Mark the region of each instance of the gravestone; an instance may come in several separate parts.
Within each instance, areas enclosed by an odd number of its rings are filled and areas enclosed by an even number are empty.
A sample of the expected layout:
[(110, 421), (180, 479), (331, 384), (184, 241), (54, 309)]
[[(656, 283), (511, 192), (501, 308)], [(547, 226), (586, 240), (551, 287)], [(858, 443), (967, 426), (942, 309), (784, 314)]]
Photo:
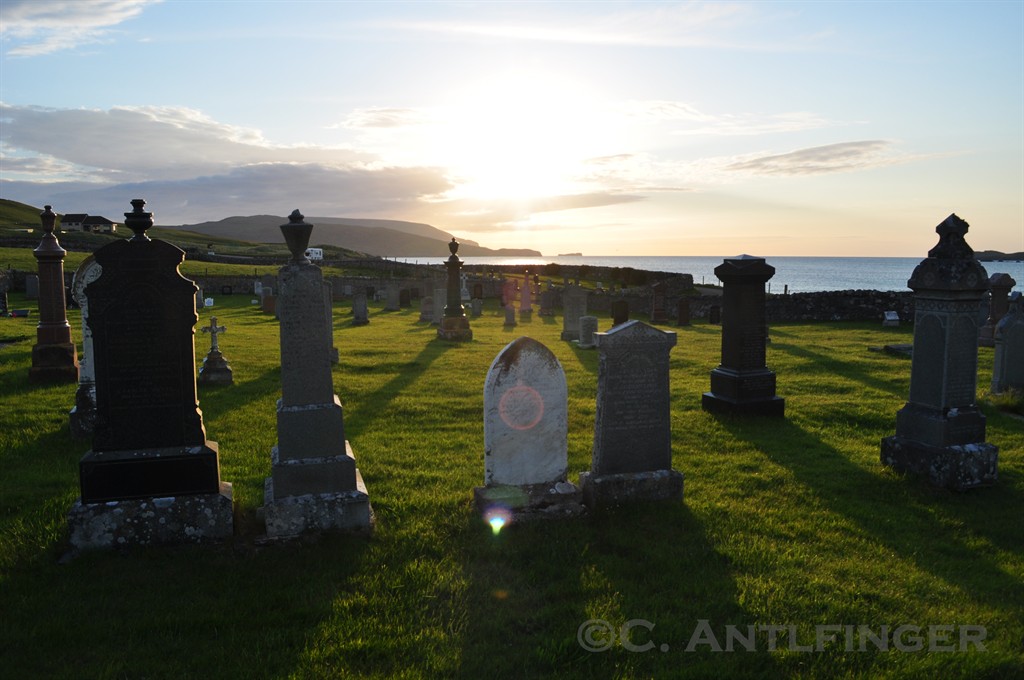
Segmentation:
[(652, 286), (652, 296), (651, 323), (668, 323), (668, 317), (666, 309), (666, 299), (667, 285), (663, 282), (658, 282)]
[(505, 315), (504, 324), (505, 328), (515, 327), (517, 325), (516, 316), (516, 312), (514, 306), (510, 305), (504, 308)]
[(471, 299), (471, 295), (468, 286), (468, 274), (462, 273), (460, 279), (461, 284), (460, 291), (460, 302), (466, 302)]
[(473, 298), (471, 301), (471, 313), (473, 317), (480, 317), (482, 314), (483, 300), (479, 298)]
[(267, 288), (265, 288), (261, 299), (261, 310), (263, 313), (277, 316), (277, 296), (271, 293), (269, 293)]
[(77, 382), (80, 378), (77, 351), (71, 336), (71, 329), (66, 316), (66, 294), (64, 282), (63, 263), (66, 252), (59, 244), (54, 232), (56, 215), (48, 204), (39, 216), (44, 234), (33, 254), (37, 261), (38, 273), (36, 294), (40, 320), (37, 326), (37, 342), (33, 345), (29, 381), (39, 383), (56, 383)]
[(688, 297), (682, 297), (677, 304), (677, 326), (689, 326), (691, 323), (690, 303)]
[(472, 299), (483, 300), (483, 287), (481, 283), (474, 283), (472, 291)]
[(2, 288), (4, 289), (0, 289), (0, 318), (7, 317), (9, 313), (9, 309), (8, 292), (6, 288)]
[(358, 291), (353, 294), (352, 303), (352, 317), (353, 315), (352, 325), (356, 326), (360, 326), (369, 324), (367, 296), (366, 291)]
[(990, 391), (994, 394), (999, 394), (1012, 389), (1024, 393), (1024, 311), (1021, 293), (1015, 291), (1010, 299), (1008, 310), (999, 321), (994, 334), (994, 360), (993, 377)]
[(324, 281), (323, 286), (323, 300), (325, 316), (330, 340), (330, 351), (331, 363), (335, 364), (339, 363), (339, 355), (338, 350), (334, 345), (333, 333), (334, 327), (333, 290), (333, 286), (329, 281)]
[(464, 282), (460, 288), (460, 273), (463, 262), (458, 258), (457, 253), (459, 245), (454, 236), (449, 244), (450, 256), (446, 262), (446, 266), (448, 274), (444, 314), (437, 332), (437, 337), (444, 340), (460, 342), (472, 340), (473, 334), (461, 300), (469, 298)]
[(198, 288), (195, 295), (195, 308), (197, 312), (203, 309), (205, 305), (204, 293), (202, 288)]
[(94, 255), (89, 255), (81, 264), (73, 276), (72, 296), (76, 301), (81, 312), (82, 342), (82, 357), (79, 364), (79, 383), (75, 399), (75, 405), (69, 413), (69, 425), (72, 435), (80, 438), (91, 437), (96, 415), (94, 356), (92, 330), (89, 324), (89, 306), (85, 291), (86, 286), (99, 278), (102, 268), (96, 260)]
[(532, 319), (532, 293), (531, 289), (530, 276), (528, 270), (524, 274), (522, 285), (520, 289), (520, 301), (519, 316), (520, 320), (525, 321)]
[(434, 299), (430, 296), (426, 296), (420, 299), (420, 315), (419, 320), (422, 322), (431, 322), (434, 315)]
[(399, 293), (399, 306), (402, 308), (406, 308), (411, 307), (411, 291), (406, 288), (402, 288)]
[(596, 414), (592, 464), (590, 471), (581, 473), (580, 480), (585, 503), (592, 506), (646, 500), (678, 500), (682, 498), (683, 476), (672, 468), (670, 395), (669, 390), (669, 354), (676, 341), (676, 333), (661, 330), (635, 320), (594, 335), (599, 354)]
[(204, 308), (213, 307), (214, 305), (214, 298), (210, 297), (206, 297), (204, 300)]
[(883, 314), (883, 327), (898, 327), (900, 322), (898, 312), (892, 310), (890, 311), (885, 311)]
[(766, 367), (767, 331), (765, 305), (765, 284), (776, 272), (763, 258), (742, 255), (736, 258), (727, 259), (713, 271), (723, 285), (721, 359), (720, 365), (711, 371), (711, 391), (702, 395), (702, 407), (707, 412), (780, 417), (784, 416), (784, 399), (776, 395), (776, 374)]
[(305, 256), (312, 228), (295, 209), (281, 229), (293, 257), (279, 272), (279, 300), (282, 395), (277, 407), (278, 444), (271, 451), (271, 476), (265, 482), (264, 513), (268, 538), (277, 538), (327, 530), (364, 531), (372, 525), (370, 501), (344, 431), (342, 407), (333, 387), (330, 359), (330, 333), (324, 316), (322, 271)]
[(539, 316), (548, 317), (555, 316), (555, 290), (547, 289), (540, 293), (540, 305)]
[(721, 323), (721, 306), (717, 305), (711, 305), (709, 308), (709, 324), (713, 324), (716, 325)]
[(220, 351), (218, 338), (219, 334), (226, 331), (226, 327), (222, 325), (218, 326), (216, 317), (211, 317), (210, 325), (200, 328), (201, 332), (210, 334), (211, 342), (211, 348), (203, 361), (197, 380), (198, 384), (211, 385), (233, 385), (233, 371)]
[(914, 292), (915, 316), (909, 399), (896, 416), (896, 434), (881, 441), (881, 462), (899, 471), (924, 476), (931, 485), (959, 491), (994, 484), (997, 479), (998, 448), (985, 441), (986, 419), (976, 404), (979, 319), (979, 305), (988, 287), (988, 276), (965, 239), (969, 224), (953, 214), (936, 227), (940, 240), (914, 270), (907, 284)]
[(26, 300), (35, 300), (39, 298), (39, 276), (36, 274), (27, 274), (25, 278)]
[(384, 311), (400, 311), (401, 307), (400, 300), (400, 293), (398, 287), (393, 284), (386, 289), (386, 300), (384, 308)]
[(1006, 313), (1008, 309), (1008, 297), (1016, 282), (1009, 274), (1001, 273), (994, 273), (989, 280), (990, 299), (989, 308), (989, 313), (979, 332), (979, 346), (994, 347), (994, 335), (996, 326)]
[(564, 288), (562, 296), (563, 314), (563, 329), (560, 336), (562, 340), (570, 341), (579, 339), (579, 319), (587, 313), (587, 292), (576, 284)]
[(262, 283), (259, 279), (253, 282), (253, 293), (258, 299), (262, 293)]
[(625, 323), (629, 320), (629, 305), (627, 300), (623, 299), (612, 301), (611, 306), (612, 325), (615, 326), (621, 325)]
[(440, 326), (443, 318), (447, 300), (447, 288), (439, 287), (435, 287), (433, 298), (434, 299), (433, 312), (431, 320), (432, 325)]
[(596, 347), (595, 336), (598, 330), (598, 318), (594, 316), (581, 316), (578, 320), (578, 344), (581, 349), (590, 349)]
[(505, 521), (541, 516), (564, 516), (580, 514), (583, 510), (579, 488), (567, 481), (567, 440), (568, 402), (566, 378), (560, 363), (546, 346), (528, 337), (520, 337), (507, 345), (491, 363), (484, 385), (484, 438), (485, 486), (476, 488), (474, 494), (478, 509), (489, 519), (498, 514)]
[(144, 211), (144, 200), (135, 199), (124, 223), (136, 234), (130, 239), (118, 239), (96, 251), (94, 257), (101, 269), (100, 276), (85, 287), (95, 363), (96, 414), (91, 449), (79, 462), (80, 496), (69, 512), (70, 542), (77, 548), (105, 548), (135, 545), (214, 542), (232, 536), (232, 485), (220, 480), (217, 442), (207, 440), (197, 396), (193, 337), (197, 318), (194, 306), (195, 283), (182, 277), (177, 268), (184, 260), (185, 252), (165, 241), (149, 239), (144, 232), (153, 225), (153, 214)]

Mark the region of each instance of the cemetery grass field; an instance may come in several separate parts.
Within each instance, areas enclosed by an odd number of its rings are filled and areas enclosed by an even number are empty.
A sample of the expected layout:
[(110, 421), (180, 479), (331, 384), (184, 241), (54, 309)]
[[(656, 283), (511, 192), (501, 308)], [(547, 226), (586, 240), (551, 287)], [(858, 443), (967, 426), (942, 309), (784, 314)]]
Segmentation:
[[(928, 678), (1010, 678), (1024, 675), (1024, 421), (990, 405), (986, 393), (992, 370), (992, 349), (979, 349), (979, 401), (988, 417), (987, 440), (999, 446), (999, 485), (962, 494), (928, 488), (879, 464), (879, 441), (895, 432), (895, 415), (908, 396), (910, 361), (867, 348), (912, 340), (912, 329), (857, 323), (772, 324), (767, 357), (787, 406), (785, 420), (719, 418), (701, 411), (700, 400), (720, 355), (720, 328), (702, 322), (680, 329), (671, 356), (673, 466), (685, 474), (683, 503), (631, 507), (564, 521), (511, 524), (495, 535), (471, 508), (472, 489), (483, 481), (482, 387), (490, 362), (509, 341), (526, 334), (547, 345), (561, 361), (568, 379), (570, 480), (590, 466), (598, 355), (559, 340), (563, 319), (538, 317), (506, 331), (494, 300), (472, 324), (474, 340), (463, 345), (441, 341), (415, 308), (387, 313), (371, 302), (369, 326), (352, 327), (349, 301), (335, 304), (335, 389), (344, 404), (345, 429), (371, 497), (377, 526), (372, 538), (334, 535), (270, 544), (260, 541), (259, 508), (276, 438), (275, 403), (280, 394), (278, 324), (240, 295), (221, 297), (199, 316), (228, 326), (219, 343), (234, 372), (235, 385), (198, 389), (208, 438), (219, 443), (222, 478), (234, 485), (236, 537), (225, 545), (67, 554), (65, 515), (78, 494), (77, 463), (90, 445), (69, 435), (67, 412), (73, 404), (76, 385), (38, 386), (27, 381), (38, 316), (1, 320), (0, 380), (0, 675), (12, 678), (629, 678), (673, 677)], [(984, 627), (983, 652), (963, 639), (961, 626)], [(856, 631), (858, 625), (890, 637), (887, 652)], [(585, 650), (613, 640), (595, 619), (610, 623), (617, 641), (604, 651)], [(816, 646), (816, 626), (828, 626), (837, 639)], [(197, 366), (209, 348), (209, 338), (196, 332)], [(727, 629), (746, 635), (751, 625), (755, 636), (747, 643), (727, 638)], [(68, 310), (75, 340), (81, 340), (79, 313)], [(11, 308), (34, 308), (19, 294), (11, 294)], [(767, 626), (784, 627), (775, 640)]]

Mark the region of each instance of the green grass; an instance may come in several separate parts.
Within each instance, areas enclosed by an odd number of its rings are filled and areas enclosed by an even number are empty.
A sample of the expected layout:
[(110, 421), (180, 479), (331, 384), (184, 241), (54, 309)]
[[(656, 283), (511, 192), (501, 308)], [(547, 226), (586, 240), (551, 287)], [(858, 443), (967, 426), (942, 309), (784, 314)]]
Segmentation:
[[(894, 432), (896, 413), (908, 396), (910, 360), (868, 351), (869, 346), (912, 341), (912, 329), (853, 323), (773, 324), (767, 358), (787, 405), (785, 420), (717, 418), (700, 410), (700, 397), (720, 356), (720, 328), (703, 324), (677, 329), (680, 341), (670, 354), (674, 467), (686, 475), (683, 503), (632, 507), (569, 521), (511, 525), (495, 536), (470, 507), (472, 490), (483, 478), (482, 388), (488, 365), (506, 343), (525, 334), (552, 348), (565, 369), (569, 387), (569, 451), (571, 478), (590, 465), (598, 355), (560, 341), (561, 319), (538, 318), (507, 331), (493, 301), (473, 324), (474, 342), (459, 345), (437, 341), (435, 329), (418, 321), (418, 311), (385, 312), (371, 302), (371, 325), (353, 327), (347, 302), (336, 305), (334, 385), (344, 404), (346, 432), (367, 485), (378, 524), (372, 539), (333, 535), (262, 546), (257, 513), (276, 435), (275, 406), (280, 390), (277, 323), (249, 304), (248, 296), (221, 296), (200, 318), (204, 326), (212, 313), (227, 327), (219, 342), (234, 371), (235, 386), (199, 389), (207, 434), (220, 445), (222, 477), (234, 485), (237, 536), (228, 545), (91, 552), (66, 562), (66, 512), (77, 495), (77, 462), (89, 444), (71, 439), (66, 422), (75, 386), (36, 387), (26, 380), (37, 318), (0, 320), (0, 338), (29, 337), (0, 349), (0, 666), (7, 677), (531, 678), (766, 677), (1003, 678), (1024, 674), (1024, 535), (1024, 422), (992, 406), (984, 395), (992, 370), (992, 349), (980, 348), (978, 400), (988, 417), (988, 440), (1000, 448), (999, 486), (960, 494), (936, 490), (879, 464), (879, 441)], [(800, 645), (813, 644), (815, 625), (985, 626), (986, 652), (849, 651), (830, 644), (821, 652), (793, 651), (785, 635), (772, 653), (764, 630), (756, 634), (757, 651), (713, 652), (708, 644), (684, 651), (703, 619), (724, 646), (726, 626), (795, 625)], [(577, 629), (589, 619), (651, 622), (632, 628), (632, 644), (657, 643), (651, 651), (585, 651), (577, 641)], [(206, 335), (197, 338), (197, 364), (209, 348)], [(13, 293), (11, 307), (33, 307)], [(81, 319), (69, 312), (76, 339)]]

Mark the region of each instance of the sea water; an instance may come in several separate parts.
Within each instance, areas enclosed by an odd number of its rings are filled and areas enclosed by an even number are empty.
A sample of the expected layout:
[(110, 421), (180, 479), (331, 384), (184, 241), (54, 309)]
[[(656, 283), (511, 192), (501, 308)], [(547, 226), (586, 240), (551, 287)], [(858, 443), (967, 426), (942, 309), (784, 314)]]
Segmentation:
[[(766, 262), (777, 270), (768, 284), (769, 293), (792, 293), (845, 290), (907, 291), (907, 281), (922, 258), (880, 257), (765, 257)], [(696, 284), (721, 285), (713, 270), (723, 262), (723, 257), (702, 256), (698, 257), (650, 256), (623, 257), (615, 256), (553, 256), (549, 257), (460, 257), (468, 265), (514, 265), (529, 269), (552, 263), (571, 266), (593, 266), (629, 268), (648, 271), (691, 274)], [(1017, 282), (1013, 290), (1024, 292), (1024, 261), (987, 261), (982, 263), (989, 275), (996, 273), (1007, 273)], [(399, 261), (423, 264), (443, 264), (447, 258), (399, 258)]]

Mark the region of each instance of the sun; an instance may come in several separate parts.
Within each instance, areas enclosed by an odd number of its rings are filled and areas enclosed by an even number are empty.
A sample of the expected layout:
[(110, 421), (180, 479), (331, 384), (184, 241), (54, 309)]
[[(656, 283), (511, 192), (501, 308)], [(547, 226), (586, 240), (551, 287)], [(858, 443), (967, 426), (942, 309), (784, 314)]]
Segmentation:
[(451, 170), (458, 187), (452, 197), (484, 199), (514, 199), (567, 193), (577, 189), (585, 160), (600, 155), (609, 142), (602, 105), (597, 96), (582, 83), (538, 73), (504, 72), (464, 85), (451, 95), (440, 109), (438, 134), (432, 141), (432, 156)]

